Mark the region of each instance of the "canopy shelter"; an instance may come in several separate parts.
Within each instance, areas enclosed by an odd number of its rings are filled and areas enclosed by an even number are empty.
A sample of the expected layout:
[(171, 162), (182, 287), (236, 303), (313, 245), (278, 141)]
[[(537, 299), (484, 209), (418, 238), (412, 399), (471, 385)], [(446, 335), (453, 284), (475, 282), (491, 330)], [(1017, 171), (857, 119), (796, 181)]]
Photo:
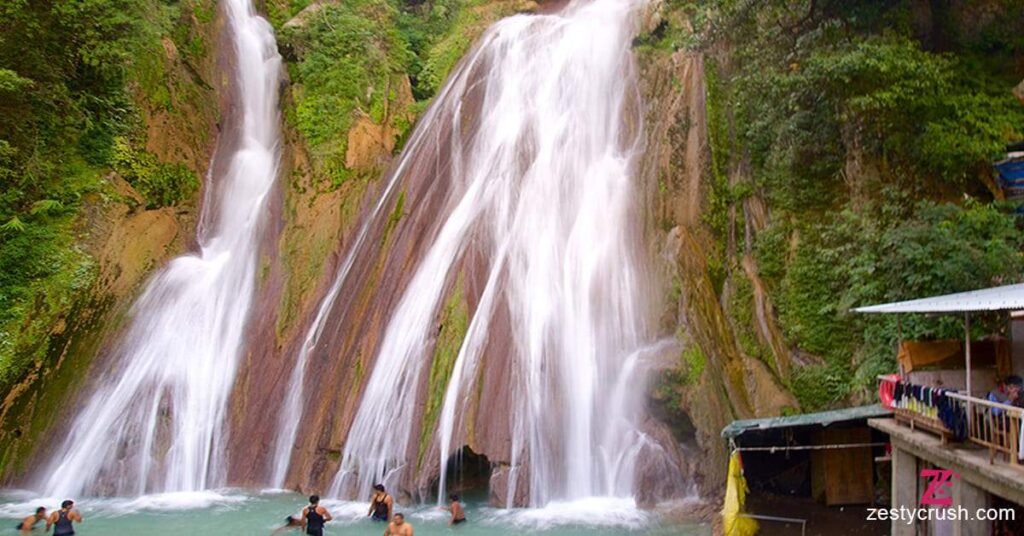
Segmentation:
[(890, 410), (878, 404), (814, 413), (733, 421), (720, 432), (729, 443), (731, 451), (742, 455), (744, 473), (757, 502), (771, 503), (771, 496), (805, 497), (829, 506), (870, 503), (874, 498), (874, 456), (884, 454), (885, 437), (867, 426), (867, 419), (891, 416)]
[(1009, 311), (1024, 309), (1024, 284), (1016, 284), (905, 301), (854, 308), (855, 313), (964, 313), (965, 339), (964, 349), (965, 357), (965, 378), (967, 394), (972, 396), (971, 364), (970, 313), (975, 312)]
[(869, 405), (821, 412), (775, 417), (739, 420), (734, 421), (725, 427), (721, 432), (722, 438), (733, 439), (749, 431), (766, 430), (804, 426), (817, 426), (826, 427), (831, 424), (872, 418), (889, 416), (891, 412), (879, 404)]

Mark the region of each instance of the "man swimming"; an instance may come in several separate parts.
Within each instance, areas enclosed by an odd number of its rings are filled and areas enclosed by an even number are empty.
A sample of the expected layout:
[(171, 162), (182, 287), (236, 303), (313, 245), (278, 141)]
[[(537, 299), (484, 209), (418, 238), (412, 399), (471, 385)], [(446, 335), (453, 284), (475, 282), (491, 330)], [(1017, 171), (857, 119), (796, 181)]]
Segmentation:
[(464, 509), (462, 505), (459, 501), (459, 497), (455, 494), (451, 494), (449, 497), (450, 501), (450, 506), (446, 508), (451, 513), (451, 517), (448, 523), (449, 526), (451, 526), (463, 523), (467, 521)]
[(314, 536), (323, 536), (323, 530), (325, 523), (333, 519), (330, 513), (323, 507), (319, 505), (320, 499), (318, 495), (312, 495), (309, 499), (310, 505), (303, 509), (301, 516), (301, 523), (307, 535)]
[(52, 512), (47, 520), (46, 527), (47, 533), (53, 526), (53, 536), (70, 536), (75, 534), (73, 522), (81, 523), (83, 519), (79, 512), (73, 508), (75, 503), (71, 500), (66, 500), (62, 502), (60, 511)]
[(38, 507), (35, 512), (35, 514), (25, 517), (16, 527), (23, 533), (27, 533), (33, 530), (36, 524), (46, 519), (46, 507)]
[(393, 513), (393, 500), (391, 496), (385, 492), (385, 487), (381, 484), (374, 485), (374, 491), (368, 515), (375, 521), (390, 521)]
[(287, 516), (285, 520), (285, 524), (281, 527), (275, 530), (271, 535), (272, 536), (285, 532), (289, 532), (293, 529), (301, 529), (303, 525), (302, 519), (297, 517)]
[(384, 536), (414, 536), (414, 530), (411, 524), (406, 522), (402, 513), (395, 513), (392, 520), (384, 532)]

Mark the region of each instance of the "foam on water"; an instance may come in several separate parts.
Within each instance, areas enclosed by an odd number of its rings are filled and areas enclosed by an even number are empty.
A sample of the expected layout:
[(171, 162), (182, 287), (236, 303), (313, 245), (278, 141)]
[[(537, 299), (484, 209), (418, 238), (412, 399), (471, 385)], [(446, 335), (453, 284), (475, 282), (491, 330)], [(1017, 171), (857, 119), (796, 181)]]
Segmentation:
[(634, 499), (614, 497), (589, 497), (572, 501), (554, 501), (540, 508), (500, 509), (486, 508), (480, 510), (486, 515), (481, 522), (494, 526), (509, 526), (534, 530), (549, 530), (567, 526), (590, 527), (619, 528), (635, 530), (650, 526), (658, 520), (652, 513), (638, 509)]
[[(219, 536), (224, 534), (267, 535), (282, 526), (285, 516), (296, 516), (306, 504), (306, 497), (293, 493), (283, 493), (226, 489), (209, 492), (157, 494), (134, 498), (86, 498), (75, 503), (86, 519), (79, 533), (124, 536), (143, 534), (154, 536)], [(621, 536), (625, 534), (671, 536), (710, 536), (709, 527), (696, 525), (665, 525), (656, 514), (638, 511), (628, 500), (599, 498), (552, 504), (547, 508), (505, 510), (492, 508), (471, 500), (466, 503), (467, 516), (470, 522), (453, 531), (462, 536), (521, 536), (525, 534), (547, 534), (561, 536)], [(324, 500), (323, 504), (336, 518), (328, 524), (326, 535), (380, 536), (384, 525), (367, 519), (368, 502)], [(57, 507), (59, 498), (41, 498), (31, 491), (0, 490), (0, 534), (12, 534), (14, 522), (33, 512), (37, 506)], [(448, 513), (435, 506), (422, 505), (396, 505), (396, 511), (403, 512), (415, 527), (417, 536), (440, 536), (454, 534), (447, 525)]]
[[(207, 490), (194, 492), (176, 492), (160, 493), (127, 498), (118, 497), (96, 498), (84, 498), (76, 501), (76, 508), (89, 511), (91, 515), (97, 515), (101, 517), (117, 517), (146, 512), (176, 512), (204, 510), (236, 506), (248, 500), (249, 496), (239, 491), (227, 490), (219, 491)], [(37, 507), (43, 506), (50, 510), (59, 508), (60, 503), (67, 497), (47, 496), (39, 496), (31, 492), (19, 490), (8, 490), (3, 493), (6, 502), (0, 502), (0, 517), (16, 517), (26, 515)]]

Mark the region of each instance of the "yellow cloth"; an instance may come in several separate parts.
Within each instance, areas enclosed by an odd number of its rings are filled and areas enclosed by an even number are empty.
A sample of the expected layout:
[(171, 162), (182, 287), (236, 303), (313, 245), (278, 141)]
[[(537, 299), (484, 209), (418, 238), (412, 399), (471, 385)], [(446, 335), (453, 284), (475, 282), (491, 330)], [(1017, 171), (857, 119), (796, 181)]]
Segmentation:
[(726, 489), (722, 511), (723, 524), (725, 536), (754, 536), (758, 530), (758, 523), (753, 519), (738, 516), (744, 509), (745, 499), (748, 492), (748, 487), (743, 474), (739, 451), (734, 451), (730, 457)]

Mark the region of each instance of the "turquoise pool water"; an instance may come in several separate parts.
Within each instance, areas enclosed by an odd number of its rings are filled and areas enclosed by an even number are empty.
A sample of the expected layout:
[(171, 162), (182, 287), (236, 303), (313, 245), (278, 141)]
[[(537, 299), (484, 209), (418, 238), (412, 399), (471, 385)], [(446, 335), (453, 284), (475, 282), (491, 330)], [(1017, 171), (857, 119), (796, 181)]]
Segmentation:
[[(86, 521), (76, 528), (79, 535), (161, 535), (269, 535), (282, 525), (285, 516), (297, 514), (305, 504), (305, 498), (294, 493), (226, 491), (153, 495), (130, 499), (82, 499), (76, 503)], [(543, 509), (497, 509), (472, 500), (467, 502), (467, 516), (471, 522), (455, 527), (447, 527), (447, 513), (434, 506), (395, 507), (414, 525), (416, 536), (506, 536), (530, 534), (577, 536), (648, 535), (709, 536), (710, 527), (702, 525), (668, 525), (657, 514), (638, 510), (626, 499), (593, 498), (578, 502), (553, 504)], [(365, 518), (368, 504), (327, 500), (323, 503), (335, 516), (326, 533), (330, 535), (381, 535), (385, 526)], [(0, 534), (18, 534), (14, 527), (20, 518), (31, 513), (37, 506), (56, 507), (59, 499), (41, 499), (29, 493), (11, 491), (0, 495)], [(298, 530), (278, 534), (299, 535)]]

